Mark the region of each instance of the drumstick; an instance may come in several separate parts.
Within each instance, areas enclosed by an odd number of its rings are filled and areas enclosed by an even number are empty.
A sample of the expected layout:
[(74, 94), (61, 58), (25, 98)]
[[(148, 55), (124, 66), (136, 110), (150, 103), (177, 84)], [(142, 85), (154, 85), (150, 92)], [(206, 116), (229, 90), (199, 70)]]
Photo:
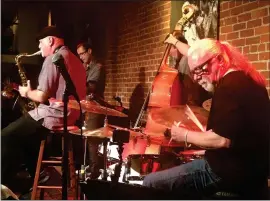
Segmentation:
[[(181, 123), (181, 121), (177, 122), (179, 123), (174, 122), (174, 123), (178, 128)], [(171, 137), (169, 142), (168, 144), (169, 146), (172, 140), (172, 137)]]
[(202, 132), (205, 132), (205, 130), (200, 122), (193, 112), (188, 105), (186, 105), (187, 109), (186, 111), (186, 115), (199, 127)]
[(169, 146), (172, 140), (172, 137), (171, 137), (169, 142), (168, 144)]

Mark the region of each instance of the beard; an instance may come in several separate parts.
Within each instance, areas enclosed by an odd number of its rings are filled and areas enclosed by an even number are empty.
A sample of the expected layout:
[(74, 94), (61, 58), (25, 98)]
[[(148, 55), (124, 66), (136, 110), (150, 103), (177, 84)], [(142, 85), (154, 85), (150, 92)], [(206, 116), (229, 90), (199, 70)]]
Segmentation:
[(202, 87), (202, 89), (203, 87), (206, 91), (211, 92), (213, 93), (215, 89), (215, 86), (210, 80), (203, 78), (197, 83), (200, 84)]

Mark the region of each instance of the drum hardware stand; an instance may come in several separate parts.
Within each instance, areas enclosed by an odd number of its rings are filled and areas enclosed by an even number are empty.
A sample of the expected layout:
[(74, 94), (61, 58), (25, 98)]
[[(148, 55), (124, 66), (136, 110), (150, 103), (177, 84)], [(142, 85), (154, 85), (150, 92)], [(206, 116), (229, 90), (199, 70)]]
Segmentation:
[[(103, 141), (103, 157), (104, 167), (103, 167), (104, 169), (102, 173), (102, 180), (107, 181), (108, 174), (107, 169), (107, 149), (108, 143), (110, 140), (109, 138), (105, 138)], [(106, 129), (108, 126), (107, 110), (107, 106), (106, 108), (106, 112), (104, 122), (104, 127), (103, 125), (104, 131), (105, 132), (107, 132)]]
[(104, 164), (104, 168), (102, 176), (102, 180), (107, 181), (108, 174), (107, 171), (107, 147), (109, 140), (109, 138), (105, 138), (103, 141), (103, 156)]
[(129, 183), (128, 176), (129, 178), (131, 165), (131, 161), (128, 156), (128, 159), (125, 164), (125, 169), (123, 177), (123, 180), (121, 180), (125, 183)]
[(87, 137), (85, 136), (83, 136), (84, 140), (84, 144), (83, 159), (83, 165), (81, 165), (81, 168), (78, 173), (78, 177), (80, 181), (86, 181), (87, 177), (86, 179), (86, 159), (87, 143)]
[(122, 154), (124, 149), (124, 143), (128, 143), (130, 139), (130, 132), (125, 130), (114, 130), (113, 133), (113, 142), (110, 144), (116, 144), (118, 145), (118, 149), (117, 150), (119, 155), (119, 159), (120, 159), (118, 163), (115, 167), (114, 173), (115, 174), (111, 175), (111, 181), (114, 183), (118, 183), (120, 175), (123, 162)]
[(125, 145), (123, 143), (119, 143), (118, 145), (118, 149), (116, 150), (118, 150), (119, 158), (120, 159), (118, 163), (115, 167), (114, 173), (115, 174), (111, 175), (111, 181), (114, 183), (118, 183), (121, 171), (123, 160), (122, 155), (124, 148), (123, 146)]

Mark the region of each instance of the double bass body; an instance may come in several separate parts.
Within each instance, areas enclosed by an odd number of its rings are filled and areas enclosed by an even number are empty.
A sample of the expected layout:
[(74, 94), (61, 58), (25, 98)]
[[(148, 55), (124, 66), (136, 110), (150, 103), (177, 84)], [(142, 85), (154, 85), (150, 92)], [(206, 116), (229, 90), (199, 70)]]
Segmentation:
[(185, 99), (182, 95), (182, 91), (183, 87), (180, 81), (179, 76), (178, 70), (167, 66), (168, 65), (163, 65), (165, 66), (162, 66), (158, 74), (155, 78), (153, 82), (152, 88), (150, 94), (148, 106), (151, 107), (162, 107), (178, 105), (183, 104)]
[[(162, 59), (162, 61), (157, 74), (152, 84), (149, 95), (148, 109), (148, 113), (146, 125), (144, 132), (150, 135), (160, 137), (164, 137), (164, 133), (168, 129), (164, 126), (156, 123), (152, 120), (151, 116), (151, 112), (156, 109), (159, 108), (180, 105), (185, 104), (187, 100), (183, 92), (184, 90), (183, 85), (180, 79), (178, 70), (174, 68), (168, 67), (167, 62), (170, 51), (172, 45), (168, 44)], [(184, 8), (183, 17), (178, 21), (172, 34), (175, 36), (182, 34), (183, 27), (194, 14), (194, 8), (189, 5)]]

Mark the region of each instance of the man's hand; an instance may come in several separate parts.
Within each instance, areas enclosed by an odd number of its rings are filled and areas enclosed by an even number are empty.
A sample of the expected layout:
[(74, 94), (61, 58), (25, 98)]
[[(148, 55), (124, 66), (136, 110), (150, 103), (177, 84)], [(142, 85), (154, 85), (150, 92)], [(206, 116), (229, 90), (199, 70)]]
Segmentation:
[(164, 43), (168, 43), (174, 45), (175, 45), (175, 44), (178, 40), (171, 34), (170, 33), (167, 39), (166, 37), (166, 41), (165, 39)]
[(185, 125), (181, 125), (181, 122), (174, 122), (174, 123), (171, 128), (171, 138), (176, 141), (179, 142), (184, 142), (185, 140), (185, 134), (187, 131), (187, 129), (183, 126)]
[(27, 93), (33, 89), (31, 89), (30, 80), (27, 80), (27, 86), (19, 86), (19, 92), (22, 97), (26, 97), (27, 99)]

